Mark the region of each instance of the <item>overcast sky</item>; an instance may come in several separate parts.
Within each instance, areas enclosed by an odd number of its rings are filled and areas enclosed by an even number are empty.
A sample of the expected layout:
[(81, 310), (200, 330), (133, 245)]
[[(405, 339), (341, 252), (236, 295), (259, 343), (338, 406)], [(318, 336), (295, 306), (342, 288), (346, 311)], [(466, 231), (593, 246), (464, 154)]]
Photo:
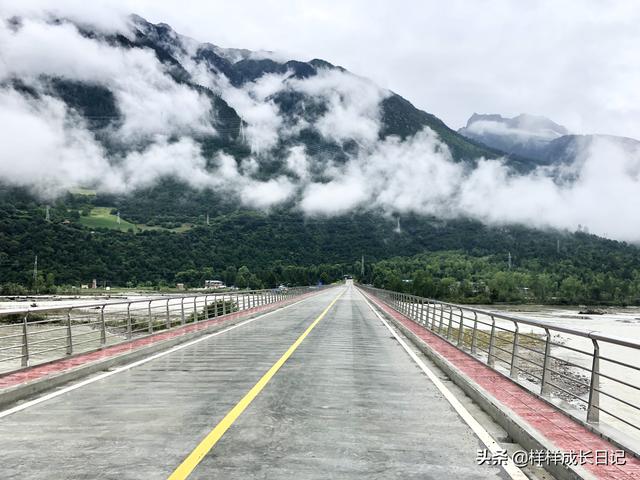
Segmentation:
[(633, 0), (544, 0), (540, 1), (496, 0), (403, 0), (385, 1), (363, 0), (316, 0), (307, 2), (290, 0), (227, 1), (195, 0), (164, 1), (152, 0), (68, 1), (23, 0), (10, 6), (8, 0), (0, 0), (1, 10), (56, 8), (60, 12), (107, 24), (118, 23), (118, 16), (134, 11), (151, 21), (169, 23), (180, 33), (222, 46), (281, 51), (296, 59), (322, 58), (367, 77), (407, 98), (419, 107), (437, 115), (453, 128), (462, 127), (473, 112), (513, 115), (523, 112), (546, 115), (577, 133), (607, 133), (638, 138), (640, 121), (640, 2)]

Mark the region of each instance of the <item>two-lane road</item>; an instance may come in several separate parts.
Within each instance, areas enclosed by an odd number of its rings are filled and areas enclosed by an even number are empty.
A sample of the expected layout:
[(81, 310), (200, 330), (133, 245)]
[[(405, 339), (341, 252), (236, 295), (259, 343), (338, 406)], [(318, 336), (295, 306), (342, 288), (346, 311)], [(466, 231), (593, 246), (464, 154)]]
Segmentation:
[(353, 286), (333, 288), (291, 306), (130, 369), (86, 385), (0, 419), (0, 466), (3, 478), (38, 479), (67, 478), (153, 479), (190, 473), (190, 478), (250, 479), (361, 478), (506, 478), (504, 470), (476, 463), (476, 450), (485, 447), (409, 356)]

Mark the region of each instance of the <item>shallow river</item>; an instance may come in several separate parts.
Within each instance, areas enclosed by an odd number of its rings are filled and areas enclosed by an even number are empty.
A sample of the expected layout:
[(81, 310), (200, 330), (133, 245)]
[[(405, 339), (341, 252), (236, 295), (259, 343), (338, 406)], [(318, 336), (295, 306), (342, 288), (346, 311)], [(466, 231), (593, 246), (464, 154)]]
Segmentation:
[[(601, 411), (601, 422), (605, 425), (610, 425), (630, 436), (634, 444), (640, 446), (640, 430), (629, 425), (625, 421), (640, 426), (640, 411), (635, 407), (640, 407), (640, 349), (619, 346), (600, 341), (600, 356), (633, 366), (627, 367), (602, 359), (600, 365), (600, 408), (622, 418), (619, 420)], [(491, 306), (476, 306), (479, 308), (543, 321), (557, 325), (619, 337), (640, 342), (640, 307), (610, 308), (604, 309), (605, 313), (601, 315), (579, 314), (580, 309), (575, 307), (540, 306), (536, 305), (493, 305)], [(592, 365), (592, 357), (563, 347), (553, 347), (552, 355), (567, 361), (590, 369)], [(593, 345), (590, 339), (562, 333), (553, 338), (568, 347), (593, 353)], [(585, 402), (573, 401), (572, 406), (583, 409), (587, 406)], [(588, 373), (578, 367), (569, 368), (577, 375)], [(604, 376), (610, 376), (633, 386), (628, 386)], [(528, 329), (537, 333), (542, 331), (535, 329)], [(583, 377), (585, 382), (589, 382), (589, 377)], [(617, 400), (607, 395), (612, 395), (622, 400)], [(581, 397), (587, 401), (586, 393)]]

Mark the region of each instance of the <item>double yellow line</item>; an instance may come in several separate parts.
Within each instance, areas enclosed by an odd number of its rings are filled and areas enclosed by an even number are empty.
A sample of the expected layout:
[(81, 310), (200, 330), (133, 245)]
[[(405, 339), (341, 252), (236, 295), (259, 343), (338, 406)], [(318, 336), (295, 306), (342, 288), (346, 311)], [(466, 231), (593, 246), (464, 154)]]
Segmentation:
[(227, 414), (215, 427), (196, 447), (174, 471), (170, 476), (168, 480), (181, 480), (186, 479), (231, 426), (264, 388), (271, 379), (291, 356), (317, 324), (322, 320), (344, 292), (344, 289), (322, 312), (309, 326), (277, 361), (259, 380), (251, 389)]

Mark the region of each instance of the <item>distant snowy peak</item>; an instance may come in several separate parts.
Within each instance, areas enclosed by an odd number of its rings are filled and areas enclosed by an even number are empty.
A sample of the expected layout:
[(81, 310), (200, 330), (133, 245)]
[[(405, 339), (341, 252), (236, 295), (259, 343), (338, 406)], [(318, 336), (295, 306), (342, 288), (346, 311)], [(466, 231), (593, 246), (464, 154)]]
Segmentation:
[(473, 132), (490, 131), (492, 127), (498, 132), (504, 132), (504, 134), (512, 133), (523, 137), (530, 136), (553, 139), (570, 133), (565, 127), (543, 116), (532, 115), (524, 113), (512, 118), (504, 117), (498, 114), (480, 114), (474, 113), (467, 122), (465, 129)]
[(563, 126), (545, 117), (528, 114), (521, 114), (511, 119), (498, 114), (480, 114), (474, 113), (469, 119), (465, 127), (457, 131), (464, 136), (491, 147), (513, 155), (517, 155), (535, 160), (540, 165), (567, 164), (573, 163), (595, 140), (602, 139), (612, 144), (616, 144), (625, 151), (631, 151), (640, 147), (640, 142), (634, 139), (605, 135), (580, 135), (572, 134)]
[(466, 126), (458, 131), (464, 136), (480, 142), (486, 145), (503, 151), (507, 153), (538, 159), (540, 151), (547, 147), (549, 143), (570, 133), (566, 128), (545, 117), (527, 114), (521, 114), (512, 118), (504, 117), (498, 114), (480, 114), (474, 113), (468, 121)]

